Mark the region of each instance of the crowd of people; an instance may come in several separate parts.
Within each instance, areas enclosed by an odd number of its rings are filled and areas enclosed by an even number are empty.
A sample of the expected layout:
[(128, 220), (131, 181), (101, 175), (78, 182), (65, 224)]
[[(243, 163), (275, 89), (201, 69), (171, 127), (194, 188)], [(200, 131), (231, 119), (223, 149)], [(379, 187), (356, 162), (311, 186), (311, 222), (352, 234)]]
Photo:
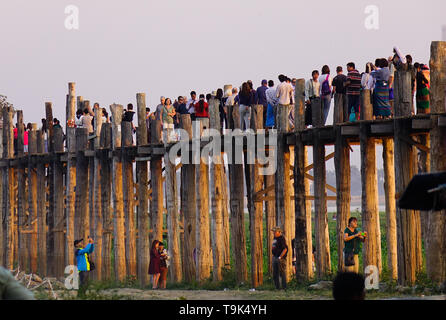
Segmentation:
[[(412, 55), (403, 55), (398, 48), (394, 47), (394, 55), (387, 58), (379, 58), (366, 64), (364, 72), (360, 73), (353, 62), (347, 63), (347, 74), (345, 75), (342, 66), (337, 66), (335, 76), (331, 75), (330, 67), (326, 64), (320, 70), (314, 70), (310, 78), (305, 83), (305, 126), (312, 126), (312, 115), (313, 101), (319, 97), (321, 101), (320, 105), (323, 125), (327, 122), (333, 98), (341, 103), (336, 104), (337, 111), (342, 117), (333, 121), (352, 122), (360, 120), (361, 100), (361, 92), (370, 93), (370, 98), (373, 108), (373, 120), (386, 119), (393, 117), (394, 111), (394, 82), (396, 70), (404, 70), (410, 72), (412, 96), (416, 102), (416, 114), (430, 113), (430, 71), (428, 65), (421, 63), (413, 63)], [(146, 121), (150, 139), (150, 119), (156, 119), (161, 121), (163, 130), (163, 139), (166, 143), (178, 141), (180, 136), (176, 130), (180, 127), (180, 119), (182, 114), (189, 114), (192, 121), (196, 120), (201, 122), (203, 128), (209, 128), (209, 104), (211, 99), (215, 99), (218, 105), (221, 132), (228, 128), (228, 113), (229, 107), (238, 105), (240, 117), (239, 127), (243, 130), (250, 128), (252, 109), (257, 105), (263, 105), (264, 129), (268, 130), (276, 127), (276, 115), (278, 108), (294, 105), (295, 95), (296, 78), (290, 78), (282, 74), (278, 76), (279, 83), (276, 87), (273, 80), (262, 80), (259, 87), (255, 88), (251, 80), (244, 81), (240, 87), (227, 86), (224, 90), (220, 88), (208, 94), (197, 94), (195, 90), (190, 92), (190, 98), (179, 96), (173, 103), (170, 98), (162, 97), (154, 112), (146, 107)], [(93, 134), (95, 110), (101, 109), (102, 123), (110, 123), (111, 119), (105, 108), (100, 108), (99, 104), (95, 103), (92, 110), (90, 107), (77, 111), (74, 121), (69, 121), (68, 126), (88, 129), (88, 134)], [(137, 132), (133, 123), (134, 113), (133, 106), (130, 102), (123, 111), (122, 120), (132, 122), (133, 133)], [(26, 154), (28, 147), (28, 134), (32, 127), (29, 122), (24, 128), (24, 148)], [(290, 131), (294, 128), (294, 108), (289, 108), (289, 114), (288, 118)], [(48, 133), (46, 119), (42, 119), (42, 129), (46, 142)], [(17, 141), (18, 130), (16, 124), (14, 130), (15, 146)], [(52, 125), (61, 127), (59, 120), (55, 118)], [(411, 114), (415, 114), (414, 107)]]
[[(312, 126), (312, 103), (316, 98), (320, 98), (321, 102), (322, 125), (326, 124), (333, 98), (343, 102), (335, 106), (342, 110), (337, 110), (342, 117), (341, 122), (352, 122), (360, 120), (361, 100), (362, 91), (367, 90), (373, 107), (373, 120), (390, 119), (394, 113), (394, 79), (396, 70), (410, 71), (412, 96), (416, 101), (416, 114), (429, 113), (430, 78), (429, 67), (422, 63), (413, 63), (411, 55), (403, 55), (398, 48), (394, 46), (394, 55), (387, 58), (379, 58), (366, 64), (364, 72), (360, 73), (353, 61), (346, 64), (347, 73), (345, 76), (342, 65), (336, 68), (336, 75), (332, 77), (329, 65), (325, 65), (320, 70), (314, 70), (310, 78), (305, 83), (305, 126)], [(192, 120), (200, 120), (206, 128), (209, 124), (209, 104), (211, 99), (216, 99), (219, 106), (221, 128), (228, 128), (228, 107), (238, 105), (240, 117), (240, 127), (243, 131), (250, 127), (251, 109), (256, 105), (263, 105), (264, 129), (276, 128), (276, 112), (278, 108), (294, 105), (296, 78), (290, 78), (282, 74), (278, 76), (279, 84), (276, 88), (273, 80), (262, 80), (259, 87), (255, 88), (251, 80), (242, 83), (240, 87), (229, 88), (224, 92), (221, 88), (207, 95), (201, 94), (197, 97), (197, 92), (191, 91), (189, 100), (184, 96), (180, 96), (172, 103), (170, 99), (162, 97), (153, 115), (157, 119), (161, 120), (166, 131), (169, 141), (179, 138), (174, 134), (174, 129), (180, 127), (180, 114), (190, 114)], [(288, 118), (290, 130), (294, 128), (294, 108), (289, 108), (290, 112)]]

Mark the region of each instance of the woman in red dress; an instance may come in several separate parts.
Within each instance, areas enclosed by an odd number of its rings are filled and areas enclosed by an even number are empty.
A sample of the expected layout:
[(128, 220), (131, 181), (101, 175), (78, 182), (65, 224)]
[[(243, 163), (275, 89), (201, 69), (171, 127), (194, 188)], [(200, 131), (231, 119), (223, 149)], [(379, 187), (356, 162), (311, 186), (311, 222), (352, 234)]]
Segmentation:
[(158, 287), (158, 282), (160, 275), (160, 258), (161, 256), (158, 249), (160, 241), (156, 240), (154, 240), (151, 247), (150, 254), (150, 260), (148, 273), (152, 276), (152, 289), (157, 289)]

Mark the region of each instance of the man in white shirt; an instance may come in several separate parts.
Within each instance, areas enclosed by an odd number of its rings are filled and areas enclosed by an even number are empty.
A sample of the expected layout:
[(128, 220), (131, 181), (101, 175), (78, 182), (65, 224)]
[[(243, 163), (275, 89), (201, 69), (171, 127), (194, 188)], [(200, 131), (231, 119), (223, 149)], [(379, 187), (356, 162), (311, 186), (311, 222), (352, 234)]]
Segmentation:
[[(289, 78), (283, 75), (279, 75), (279, 80), (282, 82), (277, 86), (276, 93), (276, 98), (278, 98), (278, 101), (277, 108), (281, 108), (284, 107), (288, 108), (287, 125), (285, 125), (287, 129), (289, 126), (289, 115), (291, 111), (291, 110), (290, 106), (292, 102), (293, 88), (290, 82)], [(276, 111), (276, 120), (278, 115)], [(276, 126), (278, 125), (277, 121), (275, 122)]]
[(191, 116), (192, 122), (195, 118), (195, 110), (194, 105), (198, 102), (196, 92), (194, 91), (193, 90), (190, 94), (191, 98), (187, 101), (186, 106), (186, 107), (188, 110), (189, 114), (191, 114)]
[(312, 73), (312, 79), (310, 79), (306, 82), (305, 87), (305, 100), (308, 105), (311, 101), (311, 100), (317, 97), (320, 97), (320, 84), (318, 80), (319, 76), (319, 71), (315, 70)]

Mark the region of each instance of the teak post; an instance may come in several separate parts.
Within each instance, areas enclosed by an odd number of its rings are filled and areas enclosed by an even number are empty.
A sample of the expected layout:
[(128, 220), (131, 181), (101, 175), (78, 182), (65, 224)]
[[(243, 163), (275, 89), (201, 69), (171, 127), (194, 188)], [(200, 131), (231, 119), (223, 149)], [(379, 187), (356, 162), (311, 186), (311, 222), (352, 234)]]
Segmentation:
[(114, 210), (114, 259), (115, 279), (118, 281), (123, 281), (127, 274), (126, 270), (125, 239), (125, 219), (123, 203), (122, 169), (122, 162), (119, 153), (124, 151), (121, 145), (121, 128), (123, 109), (122, 105), (112, 104), (110, 108), (112, 114), (113, 124), (112, 122), (113, 150), (112, 175), (112, 186)]

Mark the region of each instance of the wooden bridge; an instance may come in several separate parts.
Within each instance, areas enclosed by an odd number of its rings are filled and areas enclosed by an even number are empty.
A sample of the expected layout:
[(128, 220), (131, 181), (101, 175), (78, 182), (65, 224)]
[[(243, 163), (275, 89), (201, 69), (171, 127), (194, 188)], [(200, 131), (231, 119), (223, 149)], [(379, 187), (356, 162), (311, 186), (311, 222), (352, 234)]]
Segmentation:
[[(270, 175), (260, 175), (259, 169), (266, 166), (258, 157), (253, 164), (246, 161), (247, 143), (245, 139), (244, 163), (236, 163), (234, 151), (227, 166), (213, 162), (184, 164), (167, 161), (172, 144), (163, 144), (160, 120), (150, 120), (150, 142), (146, 122), (145, 93), (136, 94), (138, 124), (135, 144), (133, 140), (131, 123), (122, 121), (122, 105), (111, 105), (112, 123), (101, 123), (100, 110), (95, 110), (94, 134), (88, 136), (87, 129), (67, 126), (66, 132), (52, 126), (52, 103), (46, 103), (45, 108), (48, 129), (47, 152), (43, 133), (35, 123), (29, 133), (28, 154), (24, 154), (23, 135), (23, 113), (8, 107), (2, 107), (3, 125), (1, 171), (2, 183), (0, 195), (3, 223), (0, 229), (0, 249), (3, 264), (11, 269), (18, 265), (23, 269), (45, 276), (64, 276), (65, 266), (75, 264), (73, 241), (91, 235), (95, 241), (93, 278), (124, 280), (128, 277), (136, 277), (142, 285), (147, 285), (150, 243), (155, 239), (167, 239), (171, 260), (169, 279), (174, 282), (187, 281), (222, 280), (224, 270), (231, 267), (231, 258), (238, 282), (247, 282), (249, 273), (253, 288), (263, 283), (263, 260), (267, 259), (271, 270), (272, 226), (282, 226), (289, 248), (294, 237), (297, 260), (296, 275), (299, 280), (324, 277), (332, 272), (328, 231), (327, 200), (337, 200), (337, 235), (338, 253), (343, 251), (343, 233), (350, 215), (350, 153), (353, 145), (361, 145), (362, 224), (369, 236), (363, 248), (364, 266), (373, 265), (382, 271), (381, 238), (379, 220), (376, 157), (375, 144), (382, 144), (385, 179), (388, 268), (393, 279), (398, 279), (400, 284), (413, 284), (425, 261), (428, 276), (436, 282), (446, 281), (446, 212), (421, 212), (397, 209), (396, 201), (415, 173), (446, 171), (446, 42), (433, 42), (431, 48), (431, 114), (412, 116), (413, 104), (409, 73), (401, 69), (395, 73), (394, 119), (373, 121), (371, 115), (370, 92), (365, 89), (362, 94), (361, 122), (345, 123), (338, 112), (342, 107), (342, 100), (335, 100), (335, 125), (322, 126), (321, 100), (313, 100), (313, 128), (306, 128), (304, 122), (304, 79), (298, 79), (296, 86), (294, 129), (290, 130), (288, 120), (289, 107), (279, 109), (276, 116), (277, 130), (277, 143), (265, 146), (266, 154), (274, 154), (276, 171)], [(67, 98), (67, 120), (74, 120), (76, 109), (89, 108), (90, 102), (75, 94), (75, 83), (70, 83)], [(256, 139), (264, 135), (262, 106), (253, 106), (251, 126)], [(335, 162), (336, 186), (326, 185), (325, 162), (333, 157)], [(210, 128), (221, 130), (217, 100), (210, 101)], [(252, 270), (248, 270), (244, 207), (249, 211), (250, 263)], [(240, 117), (237, 107), (229, 108), (229, 128), (239, 129)], [(189, 115), (181, 115), (181, 126), (192, 137), (192, 123)], [(312, 268), (312, 223), (315, 223), (316, 276)], [(13, 119), (15, 114), (18, 125), (17, 146), (14, 150)], [(313, 153), (313, 164), (308, 164), (307, 155), (309, 145)], [(335, 152), (327, 155), (324, 148), (328, 145), (334, 145)], [(291, 276), (291, 251), (287, 260), (287, 272)], [(343, 269), (342, 253), (338, 255), (338, 269)], [(267, 242), (263, 243), (264, 219), (266, 224)], [(314, 194), (310, 195), (309, 181), (314, 181)], [(222, 158), (226, 150), (222, 149), (214, 158)], [(425, 246), (425, 259), (422, 254), (422, 239)], [(263, 257), (264, 245), (270, 253)], [(336, 196), (327, 196), (327, 190), (334, 192)]]

